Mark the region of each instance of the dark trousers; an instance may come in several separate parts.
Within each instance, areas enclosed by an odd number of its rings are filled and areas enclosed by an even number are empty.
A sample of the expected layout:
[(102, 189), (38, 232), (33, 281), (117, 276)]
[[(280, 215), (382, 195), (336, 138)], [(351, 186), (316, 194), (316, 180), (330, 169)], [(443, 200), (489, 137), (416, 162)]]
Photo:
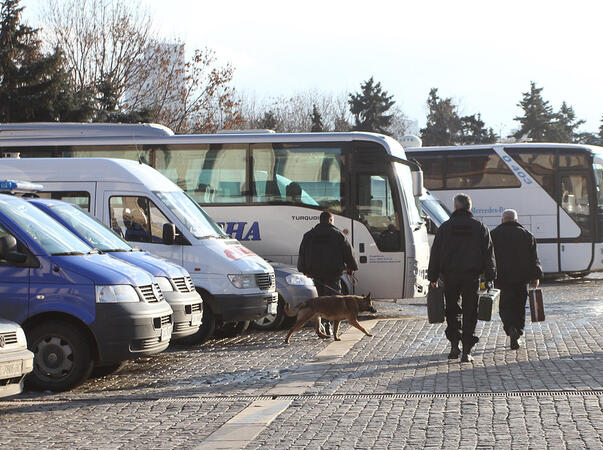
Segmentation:
[(316, 288), (319, 296), (325, 296), (336, 295), (341, 294), (341, 288), (340, 279), (338, 278), (334, 280), (325, 280), (314, 278)]
[(478, 340), (474, 334), (477, 322), (478, 291), (479, 287), (479, 278), (467, 277), (469, 278), (446, 277), (444, 280), (444, 290), (446, 306), (446, 315), (447, 327), (445, 332), (448, 339), (453, 343), (457, 343), (462, 340), (464, 352), (469, 352)]
[(499, 312), (503, 325), (504, 330), (507, 335), (511, 336), (513, 329), (517, 330), (517, 337), (522, 336), (525, 325), (525, 311), (528, 294), (526, 283), (503, 283), (497, 282), (496, 287), (501, 290), (501, 294), (499, 306)]

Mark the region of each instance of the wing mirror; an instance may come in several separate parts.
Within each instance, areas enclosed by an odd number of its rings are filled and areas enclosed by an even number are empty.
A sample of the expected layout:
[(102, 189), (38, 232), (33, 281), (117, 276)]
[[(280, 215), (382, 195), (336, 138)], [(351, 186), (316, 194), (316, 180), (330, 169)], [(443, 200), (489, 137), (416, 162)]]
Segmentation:
[(17, 242), (14, 236), (10, 235), (0, 237), (0, 258), (13, 263), (24, 263), (27, 259), (27, 255), (24, 254), (18, 251)]
[(174, 224), (170, 223), (164, 223), (162, 232), (163, 230), (162, 236), (164, 244), (169, 245), (173, 245), (176, 239), (177, 234), (176, 227)]

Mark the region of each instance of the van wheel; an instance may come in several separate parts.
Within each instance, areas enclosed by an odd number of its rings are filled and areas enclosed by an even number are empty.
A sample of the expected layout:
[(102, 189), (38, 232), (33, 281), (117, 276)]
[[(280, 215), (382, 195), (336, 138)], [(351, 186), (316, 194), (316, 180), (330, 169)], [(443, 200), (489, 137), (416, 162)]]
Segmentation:
[(32, 328), (27, 337), (29, 348), (34, 354), (33, 371), (27, 376), (26, 381), (28, 387), (35, 390), (49, 390), (60, 392), (76, 387), (89, 377), (93, 367), (93, 361), (91, 355), (91, 345), (88, 338), (80, 328), (68, 322), (51, 321)]
[(224, 323), (219, 327), (215, 329), (214, 336), (217, 338), (227, 338), (236, 336), (240, 334), (249, 328), (250, 321), (239, 321), (237, 322), (228, 322)]
[(282, 325), (285, 318), (284, 307), (284, 303), (283, 299), (279, 294), (278, 299), (277, 314), (269, 314), (264, 317), (260, 319), (255, 320), (251, 322), (251, 327), (255, 329), (262, 330), (274, 330), (278, 329)]
[[(204, 343), (214, 335), (216, 324), (215, 315), (206, 301), (203, 301), (203, 315), (201, 325), (198, 331), (193, 334), (173, 341), (176, 345), (192, 345)], [(202, 298), (206, 298), (208, 294), (202, 294)]]

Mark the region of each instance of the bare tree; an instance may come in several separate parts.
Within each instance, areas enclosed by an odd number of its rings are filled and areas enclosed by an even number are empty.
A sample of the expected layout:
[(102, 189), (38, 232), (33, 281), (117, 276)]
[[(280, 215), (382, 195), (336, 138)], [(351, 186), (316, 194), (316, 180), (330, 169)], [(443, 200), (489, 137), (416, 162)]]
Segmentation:
[[(240, 117), (234, 91), (231, 85), (233, 73), (232, 65), (219, 66), (214, 52), (207, 48), (198, 50), (187, 60), (184, 44), (178, 41), (166, 42), (158, 39), (155, 34), (152, 20), (148, 12), (142, 8), (139, 0), (50, 0), (44, 15), (46, 21), (45, 28), (49, 45), (63, 48), (70, 73), (76, 86), (81, 89), (95, 89), (98, 94), (99, 109), (108, 111), (114, 114), (98, 114), (97, 121), (113, 117), (122, 120), (128, 116), (161, 123), (171, 128), (177, 133), (192, 132), (213, 132), (220, 128), (231, 128), (239, 125)], [(144, 114), (131, 114), (143, 110)]]

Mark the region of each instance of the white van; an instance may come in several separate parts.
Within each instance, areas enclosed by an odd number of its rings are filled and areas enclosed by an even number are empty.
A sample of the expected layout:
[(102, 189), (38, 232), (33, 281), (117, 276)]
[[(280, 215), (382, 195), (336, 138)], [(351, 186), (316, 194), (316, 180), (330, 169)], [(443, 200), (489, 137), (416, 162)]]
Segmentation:
[(180, 188), (159, 172), (144, 164), (129, 160), (102, 158), (77, 158), (61, 159), (51, 158), (19, 159), (0, 159), (0, 173), (3, 178), (25, 180), (41, 184), (45, 187), (37, 196), (72, 202), (88, 211), (132, 244), (184, 267), (188, 270), (204, 302), (203, 319), (200, 334), (209, 337), (217, 324), (246, 322), (276, 313), (278, 298), (275, 288), (274, 270), (267, 262), (229, 236)]

